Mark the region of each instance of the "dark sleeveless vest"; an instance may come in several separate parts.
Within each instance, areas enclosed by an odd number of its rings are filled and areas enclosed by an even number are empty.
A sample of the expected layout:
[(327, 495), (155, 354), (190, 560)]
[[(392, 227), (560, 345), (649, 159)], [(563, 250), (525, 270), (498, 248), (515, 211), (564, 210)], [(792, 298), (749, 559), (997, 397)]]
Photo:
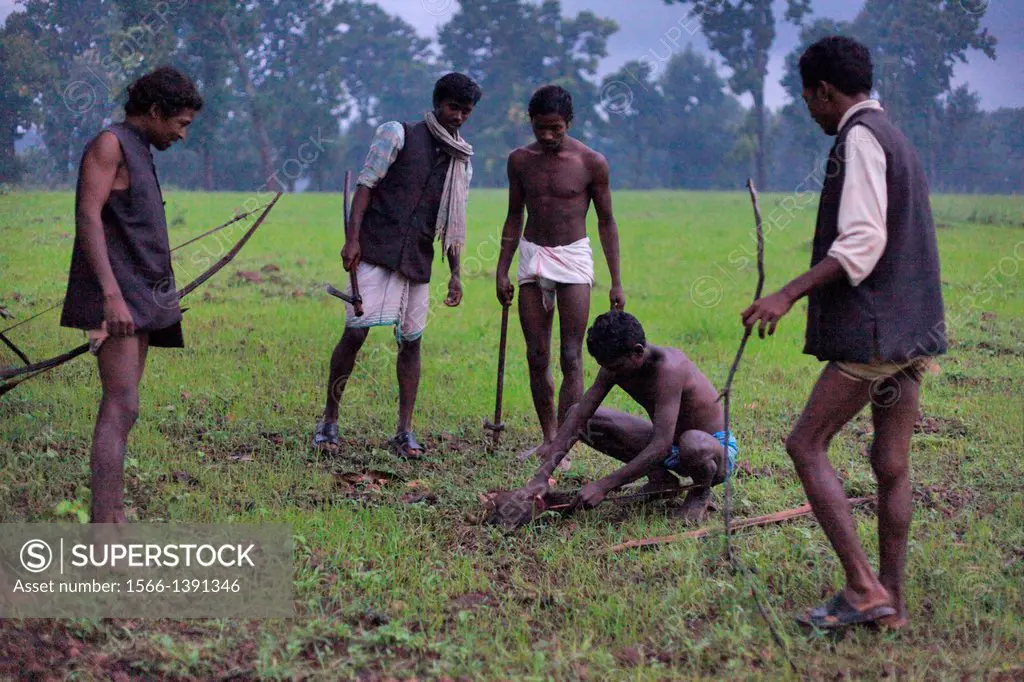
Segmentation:
[(435, 227), (445, 180), (451, 158), (435, 139), (423, 121), (412, 125), (404, 124), (405, 136), (404, 145), (384, 177), (371, 192), (371, 199), (360, 228), (361, 259), (400, 273), (414, 283), (429, 282), (434, 254)]
[[(130, 187), (125, 190), (112, 190), (101, 212), (101, 216), (110, 264), (138, 331), (150, 332), (150, 345), (182, 346), (180, 326), (181, 314), (174, 278), (162, 195), (149, 143), (138, 129), (126, 123), (116, 123), (106, 129), (118, 138), (130, 179)], [(76, 234), (71, 261), (68, 284), (61, 320), (61, 326), (88, 330), (100, 328), (104, 315), (102, 290), (82, 245), (81, 235)], [(80, 164), (75, 206), (77, 215), (81, 194), (82, 170)]]
[(812, 267), (822, 261), (838, 235), (838, 216), (845, 174), (846, 140), (854, 125), (865, 125), (875, 136), (885, 153), (888, 206), (886, 218), (887, 240), (884, 252), (871, 274), (855, 288), (846, 277), (813, 291), (809, 297), (805, 352), (823, 360), (869, 363), (875, 360), (897, 362), (943, 354), (947, 349), (939, 258), (926, 178), (916, 153), (911, 144), (882, 111), (868, 109), (856, 113), (839, 133), (829, 156), (828, 171), (821, 194), (811, 260)]

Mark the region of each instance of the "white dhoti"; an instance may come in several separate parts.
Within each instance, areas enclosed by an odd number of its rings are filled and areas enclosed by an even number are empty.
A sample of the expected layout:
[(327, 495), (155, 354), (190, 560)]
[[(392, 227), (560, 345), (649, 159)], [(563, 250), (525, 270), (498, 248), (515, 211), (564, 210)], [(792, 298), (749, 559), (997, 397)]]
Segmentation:
[[(394, 326), (397, 340), (402, 341), (413, 341), (421, 337), (426, 326), (429, 309), (429, 283), (413, 283), (400, 274), (378, 265), (360, 262), (357, 269), (360, 291), (363, 300), (364, 316), (355, 317), (353, 305), (346, 303), (346, 328), (366, 328), (374, 326)], [(350, 285), (346, 292), (352, 294)]]
[(593, 257), (588, 236), (570, 244), (551, 247), (539, 246), (525, 239), (520, 240), (520, 258), (517, 278), (519, 285), (535, 283), (542, 289), (544, 310), (550, 311), (554, 308), (556, 297), (556, 289), (558, 284), (586, 284), (592, 287), (594, 283)]

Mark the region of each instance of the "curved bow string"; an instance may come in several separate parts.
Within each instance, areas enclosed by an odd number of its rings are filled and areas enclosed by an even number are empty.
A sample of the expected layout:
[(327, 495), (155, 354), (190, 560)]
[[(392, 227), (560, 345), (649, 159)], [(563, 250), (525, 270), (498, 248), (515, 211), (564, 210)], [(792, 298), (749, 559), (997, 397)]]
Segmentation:
[[(0, 368), (0, 397), (12, 390), (22, 382), (59, 366), (87, 352), (90, 344), (86, 343), (66, 352), (48, 359), (32, 363), (24, 353), (8, 340), (4, 333), (24, 324), (61, 305), (63, 301), (0, 332), (0, 339), (18, 355), (25, 364), (18, 367)], [(282, 194), (278, 192), (266, 205), (236, 216), (227, 222), (185, 242), (172, 249), (173, 252), (227, 227), (251, 215), (262, 208), (262, 212), (259, 216), (228, 252), (191, 282), (178, 291), (178, 299), (183, 298), (208, 280), (224, 267), (231, 262), (263, 222)]]

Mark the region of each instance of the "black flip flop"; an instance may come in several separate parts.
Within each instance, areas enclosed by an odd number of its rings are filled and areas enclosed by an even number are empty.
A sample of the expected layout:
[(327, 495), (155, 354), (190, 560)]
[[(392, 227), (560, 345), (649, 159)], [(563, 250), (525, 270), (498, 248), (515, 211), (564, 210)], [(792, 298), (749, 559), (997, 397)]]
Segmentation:
[(825, 630), (832, 630), (850, 626), (873, 623), (883, 618), (896, 614), (896, 609), (888, 605), (879, 605), (863, 611), (856, 609), (845, 597), (841, 591), (824, 605), (811, 609), (804, 615), (799, 616), (795, 619), (802, 625)]
[(394, 437), (390, 442), (391, 450), (398, 456), (407, 459), (420, 459), (424, 456), (425, 450), (416, 440), (411, 432), (401, 432)]
[(339, 428), (337, 423), (328, 423), (320, 422), (317, 426), (312, 441), (313, 449), (336, 448), (340, 445), (339, 434)]

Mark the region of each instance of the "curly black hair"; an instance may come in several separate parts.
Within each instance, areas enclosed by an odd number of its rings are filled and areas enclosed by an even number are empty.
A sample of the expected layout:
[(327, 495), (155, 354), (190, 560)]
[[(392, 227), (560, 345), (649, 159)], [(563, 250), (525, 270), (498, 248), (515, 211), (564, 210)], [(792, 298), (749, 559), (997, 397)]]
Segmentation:
[(823, 81), (832, 85), (842, 93), (851, 96), (861, 94), (870, 94), (873, 86), (873, 69), (871, 55), (867, 47), (852, 39), (844, 36), (829, 36), (818, 41), (809, 47), (800, 57), (799, 68), (804, 88), (815, 88)]
[(571, 94), (561, 86), (553, 85), (547, 85), (538, 89), (531, 98), (528, 107), (528, 114), (531, 119), (540, 115), (556, 114), (562, 116), (567, 124), (573, 120), (573, 102)]
[(147, 114), (154, 103), (163, 117), (168, 118), (176, 115), (184, 109), (191, 109), (197, 112), (202, 109), (203, 101), (194, 83), (186, 76), (178, 70), (168, 66), (162, 66), (136, 80), (127, 87), (128, 98), (125, 107), (125, 112), (128, 116)]
[(436, 82), (433, 93), (433, 103), (436, 108), (443, 100), (448, 99), (460, 104), (468, 103), (475, 106), (482, 97), (482, 89), (473, 79), (463, 73), (453, 72), (445, 75)]
[(614, 310), (596, 317), (594, 324), (587, 330), (587, 344), (588, 352), (601, 364), (606, 364), (631, 353), (637, 344), (646, 344), (646, 339), (644, 331), (639, 321), (632, 315), (623, 311)]

